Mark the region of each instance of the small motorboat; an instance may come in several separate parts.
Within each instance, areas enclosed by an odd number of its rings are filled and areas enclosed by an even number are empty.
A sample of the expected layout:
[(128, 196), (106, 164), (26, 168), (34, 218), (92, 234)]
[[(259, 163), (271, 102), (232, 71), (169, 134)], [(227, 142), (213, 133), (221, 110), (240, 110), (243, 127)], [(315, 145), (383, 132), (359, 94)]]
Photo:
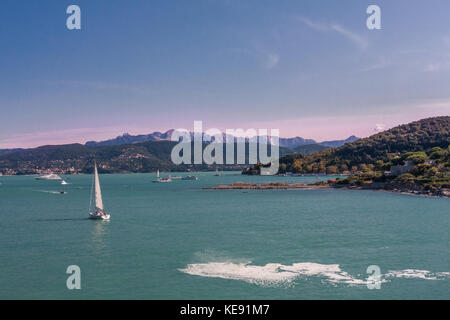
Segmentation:
[(198, 180), (198, 177), (197, 176), (189, 175), (190, 176), (186, 176), (181, 179), (183, 180)]

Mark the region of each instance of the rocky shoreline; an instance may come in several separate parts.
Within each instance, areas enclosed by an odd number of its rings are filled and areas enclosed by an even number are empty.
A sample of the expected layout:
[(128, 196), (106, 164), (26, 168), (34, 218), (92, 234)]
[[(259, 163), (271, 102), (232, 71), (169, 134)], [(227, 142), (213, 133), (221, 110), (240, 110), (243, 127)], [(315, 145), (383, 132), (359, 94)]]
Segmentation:
[(226, 185), (218, 185), (214, 187), (203, 188), (209, 190), (283, 190), (306, 189), (334, 189), (357, 190), (367, 190), (391, 192), (423, 196), (427, 196), (445, 198), (450, 198), (450, 190), (448, 189), (439, 190), (439, 192), (434, 192), (426, 190), (397, 188), (391, 188), (383, 184), (368, 184), (360, 186), (354, 185), (340, 185), (327, 183), (305, 184), (294, 184), (275, 182), (277, 183), (265, 183), (261, 184), (251, 183), (238, 182)]

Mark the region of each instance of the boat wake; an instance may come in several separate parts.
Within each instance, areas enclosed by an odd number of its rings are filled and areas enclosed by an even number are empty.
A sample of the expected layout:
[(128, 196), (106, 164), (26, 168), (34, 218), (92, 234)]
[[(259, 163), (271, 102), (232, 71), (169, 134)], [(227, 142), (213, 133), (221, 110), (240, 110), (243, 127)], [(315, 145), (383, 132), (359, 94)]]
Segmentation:
[[(357, 278), (342, 270), (338, 264), (321, 264), (309, 262), (299, 263), (295, 263), (291, 265), (284, 265), (276, 263), (270, 263), (263, 266), (251, 265), (251, 262), (242, 263), (224, 262), (211, 262), (207, 263), (189, 264), (184, 268), (178, 270), (187, 274), (205, 277), (239, 280), (249, 283), (262, 286), (282, 286), (291, 285), (297, 279), (307, 279), (313, 277), (318, 277), (324, 282), (335, 284), (342, 284), (352, 286), (367, 285), (368, 278), (364, 279)], [(392, 278), (415, 278), (429, 280), (439, 280), (450, 278), (450, 272), (445, 272), (435, 273), (425, 270), (406, 269), (399, 271), (391, 271), (381, 276), (381, 282), (387, 282)]]
[(61, 194), (61, 191), (57, 191), (45, 190), (34, 190), (32, 191), (45, 193), (56, 194)]

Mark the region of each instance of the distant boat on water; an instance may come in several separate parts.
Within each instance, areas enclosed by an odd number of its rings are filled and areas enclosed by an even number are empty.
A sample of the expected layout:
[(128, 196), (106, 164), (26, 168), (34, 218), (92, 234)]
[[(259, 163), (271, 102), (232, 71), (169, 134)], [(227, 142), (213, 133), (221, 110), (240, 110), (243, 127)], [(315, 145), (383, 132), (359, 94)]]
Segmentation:
[(68, 183), (64, 180), (62, 180), (61, 183), (61, 185), (67, 185), (70, 183)]
[[(89, 213), (91, 219), (95, 219), (108, 220), (110, 219), (110, 214), (106, 213), (104, 209), (102, 198), (100, 183), (98, 172), (96, 164), (94, 164), (94, 180), (93, 185), (91, 188), (91, 195)], [(95, 207), (93, 207), (93, 196), (94, 194), (95, 203)]]
[(196, 176), (191, 175), (183, 177), (182, 176), (182, 180), (198, 180), (198, 177)]
[(59, 180), (63, 179), (59, 176), (55, 174), (51, 173), (47, 175), (43, 175), (35, 178), (35, 179), (40, 180)]
[(162, 183), (167, 183), (172, 182), (172, 180), (169, 174), (169, 177), (165, 178), (160, 178), (157, 180), (153, 182)]
[(167, 178), (162, 178), (160, 177), (160, 173), (158, 169), (157, 171), (157, 179), (152, 182), (157, 183), (167, 183), (172, 182), (172, 180), (170, 174), (169, 175)]

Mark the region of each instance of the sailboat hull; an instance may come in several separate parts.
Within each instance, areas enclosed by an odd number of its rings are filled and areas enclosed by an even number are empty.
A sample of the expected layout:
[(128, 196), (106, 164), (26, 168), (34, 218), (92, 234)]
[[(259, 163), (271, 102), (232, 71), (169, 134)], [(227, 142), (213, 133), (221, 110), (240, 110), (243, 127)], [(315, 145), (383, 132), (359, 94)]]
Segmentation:
[(173, 181), (169, 178), (159, 178), (159, 179), (152, 181), (155, 183), (168, 183)]
[(110, 219), (110, 215), (106, 213), (102, 213), (96, 212), (95, 213), (89, 212), (89, 215), (91, 219), (100, 220), (108, 220)]

